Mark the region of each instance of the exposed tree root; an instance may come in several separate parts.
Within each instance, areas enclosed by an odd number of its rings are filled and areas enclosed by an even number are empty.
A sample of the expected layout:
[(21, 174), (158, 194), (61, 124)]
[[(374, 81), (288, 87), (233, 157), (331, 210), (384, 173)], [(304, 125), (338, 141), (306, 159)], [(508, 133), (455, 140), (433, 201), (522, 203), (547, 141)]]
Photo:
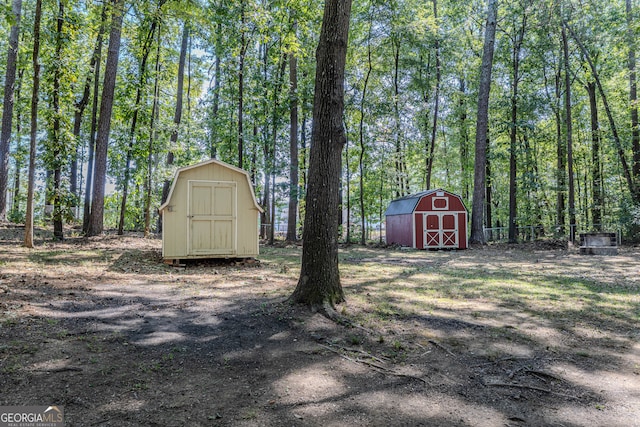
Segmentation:
[(450, 350), (441, 344), (433, 340), (429, 340), (428, 342), (432, 344), (438, 348), (444, 351), (450, 355), (454, 357), (456, 357), (456, 355)]
[(375, 336), (376, 332), (370, 329), (364, 327), (352, 321), (346, 317), (341, 315), (336, 311), (334, 306), (330, 302), (326, 301), (319, 305), (312, 305), (310, 310), (321, 314), (330, 320), (340, 325), (354, 328), (359, 329), (368, 333)]
[(316, 311), (333, 321), (340, 324), (344, 324), (345, 319), (342, 318), (335, 309), (334, 305), (328, 301), (324, 301), (322, 305), (313, 306), (312, 309)]
[[(337, 354), (346, 360), (356, 363), (360, 363), (371, 367), (382, 373), (417, 380), (423, 382), (424, 384), (428, 384), (426, 380), (420, 377), (407, 374), (400, 373), (385, 367), (380, 364), (357, 358), (352, 358), (344, 354), (338, 350), (322, 344), (318, 344), (322, 347), (328, 350)], [(375, 360), (375, 356), (369, 354), (361, 351), (363, 353)]]
[(528, 369), (524, 371), (530, 374), (546, 382), (545, 377), (548, 378), (558, 381), (562, 381), (562, 378), (560, 378), (550, 373), (544, 371)]
[(533, 390), (542, 392), (562, 397), (578, 400), (579, 398), (578, 396), (570, 395), (562, 393), (555, 392), (551, 390), (544, 388), (519, 384), (507, 383), (486, 383), (485, 386), (508, 387)]
[[(358, 353), (366, 356), (381, 363), (384, 363), (389, 360), (388, 358), (384, 357), (380, 358), (373, 355), (363, 350), (354, 348), (340, 346), (335, 344), (332, 344), (336, 347), (349, 352)], [(385, 359), (387, 360), (382, 360)]]
[(84, 370), (80, 367), (66, 366), (65, 367), (61, 367), (49, 369), (42, 369), (36, 370), (33, 372), (52, 373), (73, 372), (80, 372)]

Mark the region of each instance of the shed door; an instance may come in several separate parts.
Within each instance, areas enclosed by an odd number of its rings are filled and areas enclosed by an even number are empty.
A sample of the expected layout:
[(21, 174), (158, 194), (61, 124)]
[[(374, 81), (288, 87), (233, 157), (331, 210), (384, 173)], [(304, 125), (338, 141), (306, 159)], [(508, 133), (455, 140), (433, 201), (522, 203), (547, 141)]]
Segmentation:
[(459, 235), (458, 228), (458, 217), (457, 213), (445, 212), (440, 213), (425, 213), (424, 228), (424, 236), (425, 248), (458, 248), (458, 239)]
[(189, 255), (226, 254), (232, 255), (236, 253), (236, 230), (237, 212), (236, 199), (237, 187), (235, 182), (197, 181), (189, 181), (188, 240)]

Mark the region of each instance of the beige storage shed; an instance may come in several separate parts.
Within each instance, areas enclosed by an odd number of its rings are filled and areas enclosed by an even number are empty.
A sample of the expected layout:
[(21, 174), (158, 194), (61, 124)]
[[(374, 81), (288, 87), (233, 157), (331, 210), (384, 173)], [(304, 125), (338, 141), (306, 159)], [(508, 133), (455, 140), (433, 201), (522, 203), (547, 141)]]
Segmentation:
[(162, 219), (162, 255), (165, 260), (216, 258), (239, 258), (256, 257), (259, 253), (259, 218), (262, 211), (255, 197), (248, 172), (218, 160), (212, 159), (207, 161), (177, 170), (166, 202), (159, 209)]

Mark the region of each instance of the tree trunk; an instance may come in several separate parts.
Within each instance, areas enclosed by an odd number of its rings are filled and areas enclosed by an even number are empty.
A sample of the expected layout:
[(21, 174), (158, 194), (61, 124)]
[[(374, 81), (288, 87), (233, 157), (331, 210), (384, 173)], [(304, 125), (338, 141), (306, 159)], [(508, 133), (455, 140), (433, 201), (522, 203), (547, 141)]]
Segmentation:
[(568, 192), (569, 204), (569, 242), (575, 242), (576, 225), (575, 192), (575, 186), (573, 168), (573, 154), (572, 131), (571, 96), (571, 81), (569, 63), (569, 58), (568, 43), (564, 26), (561, 31), (563, 46), (563, 50), (565, 74), (565, 98), (566, 120), (566, 135), (567, 157), (569, 193)]
[[(131, 166), (133, 146), (133, 141), (131, 140), (127, 148), (126, 155), (123, 181), (122, 196), (119, 217), (117, 235), (124, 235), (124, 226), (128, 193), (128, 188), (130, 177), (131, 171), (130, 173)], [(132, 121), (132, 127), (134, 133), (135, 131), (136, 121)], [(135, 138), (132, 135), (131, 138)]]
[[(426, 172), (426, 189), (430, 189), (435, 148), (436, 139), (439, 108), (439, 102), (441, 78), (440, 42), (438, 34), (436, 35), (435, 46), (435, 57), (436, 77), (434, 99), (434, 109), (431, 136), (430, 147), (427, 159)], [(434, 19), (437, 23), (438, 18), (437, 11), (437, 0), (433, 0), (433, 7)]]
[(600, 133), (596, 94), (596, 86), (595, 82), (588, 82), (586, 86), (589, 99), (592, 147), (591, 148), (591, 157), (592, 161), (591, 168), (592, 192), (592, 203), (591, 211), (593, 227), (595, 231), (602, 231), (602, 214), (604, 201), (603, 198), (600, 153)]
[[(302, 166), (301, 164), (302, 178), (302, 187), (306, 195), (308, 177), (308, 172), (307, 159), (308, 155), (307, 138), (307, 110), (305, 107), (306, 103), (303, 102), (302, 114), (301, 139), (301, 158)], [(302, 216), (300, 219), (303, 220)]]
[(473, 199), (470, 243), (486, 244), (483, 228), (484, 224), (485, 196), (485, 187), (487, 152), (488, 109), (492, 67), (495, 41), (495, 34), (497, 23), (497, 0), (488, 0), (488, 11), (486, 25), (479, 90), (476, 132), (475, 151), (474, 188)]
[[(213, 97), (211, 115), (211, 122), (210, 149), (210, 156), (213, 160), (217, 155), (217, 137), (214, 132), (217, 132), (217, 121), (219, 108), (220, 90), (221, 64), (221, 59), (218, 50), (219, 38), (217, 38), (215, 44), (215, 55), (214, 76)], [(220, 28), (220, 25), (217, 26), (217, 32)]]
[(517, 153), (518, 149), (517, 144), (517, 132), (518, 128), (517, 124), (518, 106), (518, 92), (520, 76), (519, 72), (520, 68), (520, 54), (526, 29), (527, 19), (526, 11), (523, 10), (521, 26), (516, 30), (514, 29), (515, 34), (512, 40), (512, 55), (513, 79), (511, 87), (511, 112), (510, 135), (510, 157), (509, 188), (509, 232), (508, 241), (514, 244), (517, 240)]
[(187, 147), (191, 149), (191, 128), (190, 124), (191, 118), (191, 95), (192, 73), (192, 49), (193, 39), (190, 35), (188, 38), (187, 59), (187, 70), (186, 75), (187, 79), (186, 98), (186, 109), (187, 113), (184, 121), (185, 133), (185, 137)]
[(556, 199), (556, 220), (559, 234), (563, 237), (565, 230), (566, 174), (566, 146), (562, 139), (562, 121), (560, 111), (561, 88), (560, 77), (560, 70), (557, 69), (555, 79), (555, 95), (558, 108), (554, 109), (556, 121), (557, 166), (556, 175), (557, 196)]
[(37, 120), (39, 93), (40, 70), (39, 57), (40, 34), (41, 14), (41, 0), (36, 0), (34, 20), (32, 61), (33, 71), (33, 77), (31, 107), (30, 134), (30, 147), (28, 177), (28, 185), (26, 207), (24, 246), (30, 249), (34, 247), (33, 239), (34, 229), (34, 200), (35, 176), (37, 149)]
[(154, 146), (156, 134), (155, 124), (159, 113), (159, 101), (160, 57), (161, 32), (159, 27), (157, 33), (156, 53), (153, 97), (153, 101), (149, 127), (149, 138), (147, 160), (147, 174), (145, 182), (144, 222), (144, 233), (145, 237), (149, 237), (151, 229), (151, 212), (152, 182), (153, 160)]
[(419, 79), (422, 87), (421, 94), (424, 105), (424, 155), (425, 167), (424, 180), (421, 185), (422, 190), (427, 188), (427, 182), (431, 179), (427, 176), (430, 170), (428, 169), (429, 161), (430, 145), (431, 141), (430, 134), (430, 128), (429, 126), (432, 121), (430, 103), (430, 95), (434, 91), (430, 90), (432, 73), (432, 55), (430, 51), (427, 55), (426, 66), (423, 67), (425, 60), (421, 54), (419, 58)]
[(270, 175), (272, 190), (271, 198), (272, 197), (270, 205), (271, 213), (270, 215), (272, 219), (272, 226), (269, 233), (269, 244), (274, 246), (275, 236), (275, 197), (276, 193), (275, 178), (276, 176), (274, 172)]
[(91, 192), (93, 185), (94, 172), (93, 174), (98, 111), (101, 61), (104, 33), (106, 29), (107, 9), (105, 2), (102, 8), (101, 21), (94, 51), (93, 84), (94, 82), (90, 132), (88, 150), (87, 173), (86, 177), (83, 213), (83, 232), (88, 235), (89, 226), (91, 199)]
[[(85, 110), (88, 104), (91, 93), (91, 85), (93, 77), (98, 78), (93, 74), (96, 67), (96, 62), (99, 55), (99, 49), (101, 49), (102, 39), (102, 32), (104, 17), (103, 17), (99, 33), (99, 37), (90, 60), (89, 71), (86, 78), (82, 96), (76, 101), (75, 106), (73, 131), (74, 139), (74, 147), (72, 154), (70, 169), (70, 192), (73, 197), (74, 209), (78, 206), (80, 196), (78, 192), (78, 150), (80, 138), (82, 118)], [(78, 213), (74, 210), (74, 216)], [(103, 5), (103, 16), (105, 9)]]
[(6, 199), (8, 184), (9, 154), (11, 136), (14, 101), (14, 94), (16, 78), (17, 62), (20, 24), (21, 16), (22, 0), (12, 0), (12, 12), (14, 20), (9, 36), (4, 89), (4, 96), (2, 120), (0, 134), (0, 221), (6, 220)]
[[(173, 165), (174, 157), (173, 149), (177, 142), (179, 129), (182, 115), (183, 94), (184, 80), (184, 73), (189, 34), (189, 26), (187, 22), (184, 23), (178, 69), (177, 83), (176, 102), (173, 124), (173, 128), (170, 139), (170, 145), (165, 164), (169, 166)], [(162, 204), (167, 200), (171, 184), (171, 179), (166, 179), (163, 184), (161, 203)], [(161, 218), (158, 218), (158, 230), (162, 231), (162, 225)]]
[(240, 49), (238, 71), (238, 167), (242, 169), (243, 167), (244, 141), (243, 118), (244, 86), (244, 67), (245, 57), (248, 46), (248, 42), (246, 36), (244, 0), (241, 0), (241, 26), (240, 31), (241, 35), (240, 42)]
[(14, 156), (15, 162), (15, 171), (13, 189), (13, 193), (11, 211), (14, 216), (19, 212), (20, 199), (21, 171), (23, 166), (22, 143), (21, 144), (22, 136), (22, 109), (20, 105), (21, 95), (21, 88), (23, 84), (23, 80), (25, 68), (21, 68), (18, 73), (15, 95), (16, 102), (18, 107), (16, 111), (16, 155)]
[(637, 46), (635, 29), (636, 25), (635, 17), (633, 13), (631, 0), (626, 0), (627, 35), (628, 53), (629, 84), (630, 86), (630, 109), (632, 137), (633, 169), (633, 176), (636, 183), (640, 182), (640, 129), (638, 113), (638, 107), (636, 73), (636, 50)]
[(297, 241), (297, 222), (298, 190), (299, 180), (298, 171), (299, 167), (298, 158), (298, 121), (297, 76), (297, 59), (295, 54), (291, 52), (289, 60), (290, 94), (290, 155), (289, 188), (288, 221), (286, 241)]
[(622, 168), (632, 199), (636, 204), (640, 204), (640, 189), (635, 181), (630, 168), (628, 164), (624, 149), (618, 133), (616, 124), (609, 106), (608, 101), (600, 80), (599, 75), (588, 52), (580, 40), (567, 22), (563, 22), (563, 26), (567, 29), (578, 46), (587, 61), (599, 91), (610, 126), (613, 138), (618, 154)]
[(106, 178), (107, 154), (116, 79), (118, 65), (124, 4), (124, 0), (113, 0), (113, 13), (103, 87), (102, 97), (100, 105), (100, 114), (97, 131), (95, 155), (95, 172), (93, 182), (91, 209), (87, 234), (89, 236), (95, 236), (103, 233), (104, 197)]
[[(492, 215), (492, 206), (493, 208), (492, 193), (493, 188), (492, 185), (491, 158), (490, 159), (488, 140), (487, 142), (486, 165), (486, 178), (485, 176), (486, 184), (485, 196), (486, 198), (486, 214), (485, 221), (488, 228), (493, 228)], [(493, 231), (489, 231), (489, 239), (493, 239)], [(500, 230), (497, 232), (500, 233)]]
[[(189, 24), (185, 21), (183, 30), (179, 62), (177, 88), (176, 107), (173, 121), (174, 125), (170, 139), (170, 144), (172, 148), (177, 143), (179, 127), (182, 119), (182, 113), (184, 85), (184, 73), (189, 36)], [(166, 199), (162, 202), (166, 201)]]
[(384, 180), (385, 174), (381, 167), (378, 172), (380, 177), (379, 182), (379, 201), (378, 199), (379, 205), (378, 215), (379, 229), (379, 243), (382, 244), (383, 242), (382, 235), (383, 213), (383, 206)]
[[(303, 200), (300, 196), (300, 200), (298, 205), (300, 225), (304, 225), (304, 220), (306, 209), (306, 199), (308, 169), (307, 164), (308, 153), (307, 140), (307, 112), (308, 114), (306, 98), (302, 97), (302, 120), (300, 132), (301, 164), (300, 172), (301, 174), (301, 189), (305, 197)], [(303, 234), (303, 227), (301, 227), (301, 234)], [(307, 76), (304, 73), (303, 78)]]
[(394, 56), (394, 71), (393, 80), (394, 94), (393, 101), (394, 115), (395, 165), (396, 187), (396, 198), (401, 197), (406, 195), (405, 186), (405, 173), (404, 156), (402, 144), (400, 116), (399, 97), (400, 90), (399, 73), (400, 47), (400, 41), (397, 37), (393, 40)]
[(280, 92), (283, 85), (284, 75), (287, 63), (285, 54), (283, 53), (280, 58), (274, 91), (273, 108), (271, 122), (272, 120), (273, 128), (270, 152), (271, 156), (270, 166), (267, 171), (268, 178), (270, 176), (272, 189), (270, 206), (271, 212), (270, 217), (271, 215), (272, 226), (269, 231), (269, 244), (273, 246), (275, 238), (275, 192), (276, 188), (275, 183), (275, 168), (277, 145), (277, 134), (280, 122), (279, 99)]
[[(22, 158), (16, 158), (15, 160), (16, 168), (14, 177), (13, 190), (13, 194), (11, 210), (12, 214), (18, 214), (20, 209), (20, 197), (21, 175), (23, 165), (22, 162)], [(20, 139), (18, 139), (17, 142), (18, 143), (17, 150), (22, 150)], [(16, 128), (16, 133), (17, 137), (21, 138), (21, 132)], [(18, 113), (17, 119), (21, 118)]]
[(258, 165), (257, 167), (258, 157), (258, 129), (257, 120), (254, 119), (254, 122), (252, 134), (253, 139), (252, 148), (252, 152), (250, 166), (250, 172), (251, 182), (255, 190), (257, 183)]
[(148, 33), (142, 47), (142, 56), (139, 67), (139, 76), (135, 99), (134, 108), (129, 135), (129, 141), (126, 153), (125, 167), (123, 181), (122, 196), (117, 235), (123, 235), (127, 201), (128, 195), (128, 189), (131, 172), (131, 163), (133, 154), (133, 150), (135, 142), (135, 136), (137, 128), (138, 114), (140, 107), (143, 87), (146, 79), (146, 64), (150, 53), (155, 32), (157, 25), (160, 9), (165, 1), (160, 1), (158, 5), (158, 9), (152, 22)]
[(350, 245), (351, 241), (351, 233), (352, 229), (351, 218), (351, 176), (349, 156), (349, 138), (348, 140), (349, 130), (346, 121), (343, 120), (345, 128), (346, 142), (345, 140), (344, 156), (345, 172), (346, 176), (344, 180), (346, 187), (346, 205), (346, 215), (342, 215), (344, 202), (343, 198), (342, 179), (341, 181), (340, 212), (341, 210), (340, 219), (341, 221), (339, 225), (342, 226), (344, 220), (343, 216), (346, 216), (346, 233), (345, 242)]
[(460, 98), (458, 102), (459, 115), (460, 149), (460, 159), (462, 183), (461, 193), (464, 200), (469, 200), (469, 186), (472, 178), (469, 175), (470, 168), (469, 143), (469, 137), (467, 127), (467, 116), (466, 93), (466, 85), (463, 77), (459, 77), (459, 96)]
[[(62, 165), (63, 160), (61, 154), (62, 148), (60, 98), (61, 65), (60, 60), (55, 66), (53, 73), (53, 84), (52, 105), (53, 117), (51, 141), (53, 150), (53, 158), (52, 162), (53, 172), (53, 190), (52, 195), (53, 213), (54, 239), (59, 240), (63, 240), (63, 220), (61, 191)], [(62, 34), (65, 18), (64, 3), (59, 1), (58, 15), (56, 20), (57, 24), (55, 40), (55, 58), (61, 58), (62, 46)]]
[(366, 225), (366, 214), (364, 198), (364, 176), (365, 174), (364, 159), (366, 151), (366, 145), (364, 139), (365, 105), (369, 80), (372, 72), (372, 59), (371, 42), (373, 22), (371, 16), (370, 18), (367, 40), (367, 69), (363, 85), (362, 97), (360, 104), (359, 141), (360, 148), (358, 165), (359, 167), (359, 204), (361, 216), (361, 226), (362, 232), (360, 241), (361, 245), (365, 245), (366, 241), (365, 231)]
[(509, 173), (509, 216), (508, 239), (509, 243), (517, 243), (517, 130), (516, 126), (517, 114), (516, 87), (512, 87), (512, 93), (510, 133)]
[[(74, 147), (72, 153), (70, 169), (70, 185), (69, 190), (73, 198), (74, 208), (78, 206), (79, 197), (78, 190), (78, 151), (80, 138), (82, 117), (90, 96), (91, 80), (92, 75), (91, 74), (86, 77), (85, 85), (81, 99), (76, 102), (74, 116), (73, 134), (74, 136)], [(74, 210), (74, 216), (78, 213)]]
[(273, 221), (271, 217), (270, 200), (271, 202), (271, 182), (270, 177), (271, 163), (273, 160), (271, 156), (268, 119), (269, 115), (268, 108), (268, 86), (266, 83), (268, 80), (268, 44), (262, 43), (259, 48), (263, 67), (263, 83), (264, 87), (263, 98), (263, 113), (264, 123), (262, 124), (263, 144), (264, 172), (263, 176), (264, 180), (262, 199), (262, 203), (263, 211), (261, 215), (261, 222), (262, 226), (260, 236), (265, 240), (269, 235), (269, 227), (273, 227)]
[(304, 242), (301, 269), (299, 280), (291, 299), (296, 302), (327, 309), (344, 300), (344, 293), (340, 283), (338, 264), (339, 193), (341, 167), (341, 153), (346, 140), (342, 119), (344, 108), (344, 79), (351, 0), (326, 0), (322, 26), (316, 57), (317, 68), (316, 72), (312, 135), (308, 186), (304, 232)]

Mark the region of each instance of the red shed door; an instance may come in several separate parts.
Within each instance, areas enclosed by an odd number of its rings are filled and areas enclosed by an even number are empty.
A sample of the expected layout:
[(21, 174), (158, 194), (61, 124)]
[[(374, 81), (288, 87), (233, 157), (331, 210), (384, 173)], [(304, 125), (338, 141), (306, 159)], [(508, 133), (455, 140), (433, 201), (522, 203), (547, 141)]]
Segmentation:
[(425, 249), (436, 248), (458, 248), (459, 237), (458, 222), (458, 217), (457, 213), (443, 212), (441, 213), (425, 213), (424, 228), (424, 235)]

